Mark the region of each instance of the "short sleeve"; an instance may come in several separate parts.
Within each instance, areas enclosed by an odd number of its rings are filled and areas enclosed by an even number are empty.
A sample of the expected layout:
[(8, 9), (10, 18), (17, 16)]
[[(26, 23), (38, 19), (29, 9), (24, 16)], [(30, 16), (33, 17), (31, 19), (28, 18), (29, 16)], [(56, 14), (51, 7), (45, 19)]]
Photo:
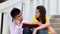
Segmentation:
[(35, 24), (37, 21), (36, 17), (34, 16), (33, 15), (32, 20)]
[(46, 16), (46, 20), (49, 20), (49, 18), (50, 17)]

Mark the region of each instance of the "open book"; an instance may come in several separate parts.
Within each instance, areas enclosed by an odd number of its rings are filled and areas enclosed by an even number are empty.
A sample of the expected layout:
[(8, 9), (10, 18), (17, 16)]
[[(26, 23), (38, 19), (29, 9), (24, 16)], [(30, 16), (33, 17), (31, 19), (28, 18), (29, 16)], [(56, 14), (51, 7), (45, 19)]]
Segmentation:
[(35, 28), (39, 26), (38, 24), (31, 24), (23, 23), (22, 29), (23, 28), (27, 27), (34, 28)]

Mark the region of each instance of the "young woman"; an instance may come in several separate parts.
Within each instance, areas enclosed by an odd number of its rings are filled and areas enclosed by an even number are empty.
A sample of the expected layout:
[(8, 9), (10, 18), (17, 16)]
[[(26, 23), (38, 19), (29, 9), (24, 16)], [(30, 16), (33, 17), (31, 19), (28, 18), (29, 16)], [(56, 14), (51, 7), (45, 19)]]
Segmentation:
[(35, 16), (33, 18), (33, 23), (36, 23), (40, 26), (36, 28), (35, 27), (33, 33), (32, 30), (28, 27), (24, 28), (23, 33), (24, 34), (29, 34), (27, 33), (32, 34), (56, 34), (55, 30), (51, 27), (50, 26), (50, 22), (48, 16), (46, 16), (46, 10), (44, 6), (38, 6), (36, 7)]
[(39, 23), (41, 25), (39, 27), (35, 28), (35, 32), (34, 30), (33, 34), (36, 34), (37, 30), (39, 30), (45, 28), (46, 28), (46, 29), (48, 32), (48, 34), (56, 34), (56, 31), (50, 26), (50, 22), (48, 16), (46, 16), (46, 10), (44, 6), (37, 6), (35, 13), (35, 16), (33, 18), (34, 23)]

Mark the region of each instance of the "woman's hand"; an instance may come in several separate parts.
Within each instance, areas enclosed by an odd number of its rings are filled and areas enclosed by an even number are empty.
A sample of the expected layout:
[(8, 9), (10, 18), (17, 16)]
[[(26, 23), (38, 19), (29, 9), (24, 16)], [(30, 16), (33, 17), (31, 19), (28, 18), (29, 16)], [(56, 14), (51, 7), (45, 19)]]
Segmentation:
[(33, 33), (34, 34), (36, 34), (38, 29), (36, 27)]
[(37, 29), (36, 28), (32, 34), (36, 34), (37, 33)]

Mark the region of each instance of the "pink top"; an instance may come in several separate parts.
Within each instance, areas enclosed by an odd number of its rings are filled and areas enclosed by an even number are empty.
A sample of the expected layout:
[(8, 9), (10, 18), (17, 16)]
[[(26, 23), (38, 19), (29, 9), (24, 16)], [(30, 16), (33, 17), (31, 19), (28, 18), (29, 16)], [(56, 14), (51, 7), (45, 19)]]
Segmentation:
[(21, 25), (16, 26), (14, 22), (11, 22), (9, 27), (10, 33), (11, 34), (23, 34), (23, 30), (22, 26), (24, 21), (21, 21), (23, 22), (19, 24)]

